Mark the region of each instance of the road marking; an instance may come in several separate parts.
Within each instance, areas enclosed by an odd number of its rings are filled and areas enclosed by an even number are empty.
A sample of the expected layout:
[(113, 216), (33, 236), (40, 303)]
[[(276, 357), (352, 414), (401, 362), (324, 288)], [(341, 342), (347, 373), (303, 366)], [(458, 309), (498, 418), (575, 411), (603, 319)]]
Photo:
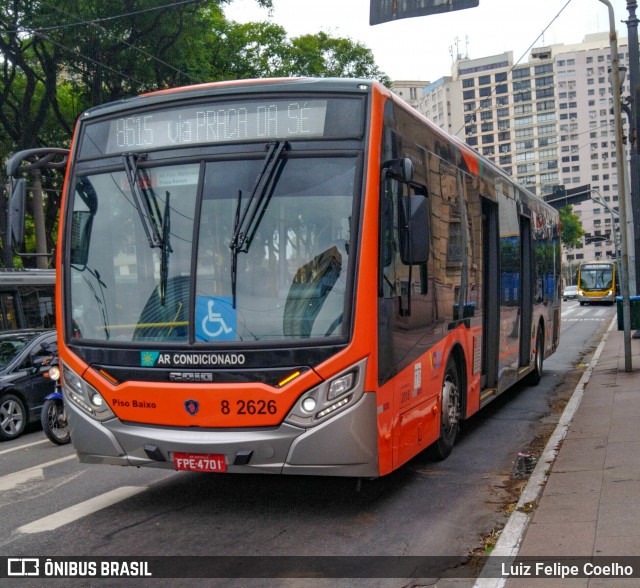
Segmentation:
[(6, 454), (11, 452), (41, 444), (48, 443), (50, 442), (47, 439), (23, 445), (0, 451), (0, 455)]
[(54, 530), (60, 527), (99, 511), (147, 490), (147, 487), (124, 486), (113, 490), (40, 519), (17, 528), (17, 532), (25, 534), (37, 533)]
[(47, 467), (75, 459), (77, 455), (73, 454), (68, 456), (16, 472), (0, 477), (0, 491), (5, 491), (10, 490), (21, 484), (36, 479), (44, 478), (43, 468)]

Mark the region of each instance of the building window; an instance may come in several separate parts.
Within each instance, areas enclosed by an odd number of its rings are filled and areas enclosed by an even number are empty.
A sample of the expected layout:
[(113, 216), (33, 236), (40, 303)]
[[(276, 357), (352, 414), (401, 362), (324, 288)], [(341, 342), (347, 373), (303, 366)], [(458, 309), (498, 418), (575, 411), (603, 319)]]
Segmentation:
[(519, 79), (529, 77), (531, 76), (529, 67), (525, 68), (514, 69), (512, 73), (512, 78), (515, 79)]
[(513, 82), (513, 91), (515, 92), (524, 90), (532, 88), (531, 87), (531, 80), (525, 80), (523, 81)]

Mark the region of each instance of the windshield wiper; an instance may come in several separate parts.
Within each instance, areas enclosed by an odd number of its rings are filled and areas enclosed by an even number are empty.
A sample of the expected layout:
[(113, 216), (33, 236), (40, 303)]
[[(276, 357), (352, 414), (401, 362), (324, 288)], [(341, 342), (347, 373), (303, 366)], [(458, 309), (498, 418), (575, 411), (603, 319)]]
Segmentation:
[(168, 281), (169, 258), (169, 254), (173, 252), (169, 242), (170, 230), (170, 192), (166, 191), (164, 211), (161, 238), (161, 252), (160, 275), (160, 302), (163, 307), (165, 303), (167, 281)]
[[(274, 141), (268, 144), (268, 152), (265, 158), (261, 169), (256, 179), (247, 204), (242, 214), (238, 215), (230, 245), (231, 249), (237, 252), (247, 252), (274, 190), (280, 170), (279, 163), (283, 152), (288, 146), (287, 142)], [(239, 199), (238, 208), (242, 204)]]
[(161, 249), (159, 294), (161, 306), (164, 306), (165, 302), (168, 277), (169, 254), (173, 252), (169, 242), (170, 228), (170, 192), (166, 191), (166, 196), (163, 213), (161, 214), (157, 195), (153, 189), (148, 174), (143, 175), (143, 187), (139, 181), (138, 161), (145, 155), (132, 153), (123, 155), (125, 171), (132, 195), (135, 207), (138, 213), (150, 247)]
[[(138, 161), (144, 158), (143, 154), (128, 153), (123, 155), (123, 160), (125, 171), (136, 209), (138, 213), (151, 249), (157, 247), (163, 248), (163, 237), (161, 233), (162, 222), (163, 223), (158, 204), (157, 198), (153, 189), (142, 189), (138, 180)], [(145, 183), (150, 186), (150, 184), (145, 177)]]
[(236, 306), (237, 266), (237, 256), (239, 252), (247, 253), (274, 191), (282, 168), (279, 164), (283, 153), (289, 146), (288, 142), (275, 141), (267, 144), (268, 151), (255, 181), (245, 209), (241, 213), (242, 203), (242, 192), (239, 190), (233, 233), (230, 245), (232, 256), (231, 278), (232, 284), (232, 303), (234, 310)]

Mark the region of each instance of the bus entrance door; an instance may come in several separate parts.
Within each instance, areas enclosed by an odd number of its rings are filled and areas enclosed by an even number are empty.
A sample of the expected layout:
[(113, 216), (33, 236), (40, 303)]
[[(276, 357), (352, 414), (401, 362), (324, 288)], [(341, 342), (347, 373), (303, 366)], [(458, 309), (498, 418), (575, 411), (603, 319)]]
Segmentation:
[(532, 242), (531, 223), (529, 218), (520, 217), (521, 271), (520, 306), (521, 328), (519, 365), (522, 367), (529, 366), (531, 362), (531, 346), (532, 324), (533, 302), (533, 281)]
[(499, 270), (499, 220), (497, 204), (486, 199), (482, 199), (482, 219), (483, 261), (482, 279), (483, 283), (483, 309), (482, 368), (482, 375), (481, 386), (483, 390), (481, 399), (489, 398), (496, 391), (498, 383), (498, 368), (500, 341)]

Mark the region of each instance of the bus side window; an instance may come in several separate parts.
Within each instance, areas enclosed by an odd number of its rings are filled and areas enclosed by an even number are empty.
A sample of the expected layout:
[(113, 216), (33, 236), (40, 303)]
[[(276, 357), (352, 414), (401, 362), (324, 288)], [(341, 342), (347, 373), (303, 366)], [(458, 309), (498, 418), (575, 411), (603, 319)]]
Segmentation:
[[(403, 259), (407, 252), (407, 240), (411, 237), (406, 235), (406, 225), (411, 226), (411, 230), (420, 232), (412, 237), (423, 241), (420, 247), (422, 254), (428, 255), (429, 246), (428, 205), (425, 193), (408, 184), (389, 177), (384, 179), (381, 206), (381, 290), (383, 298), (393, 298), (409, 291), (409, 266)], [(427, 290), (426, 262), (415, 264), (420, 269), (411, 275), (411, 287), (415, 293), (426, 294)], [(420, 206), (424, 207), (422, 216), (423, 223), (412, 222), (408, 217)]]

